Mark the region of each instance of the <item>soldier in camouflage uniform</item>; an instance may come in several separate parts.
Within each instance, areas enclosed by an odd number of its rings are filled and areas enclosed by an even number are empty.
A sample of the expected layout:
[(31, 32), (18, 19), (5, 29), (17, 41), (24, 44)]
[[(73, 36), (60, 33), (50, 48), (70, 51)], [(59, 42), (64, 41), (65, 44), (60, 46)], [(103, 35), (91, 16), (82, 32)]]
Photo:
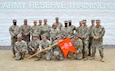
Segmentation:
[(29, 42), (28, 47), (29, 54), (32, 54), (36, 53), (39, 47), (40, 41), (38, 38), (38, 34), (34, 33), (32, 36), (32, 40)]
[(92, 59), (95, 59), (96, 48), (98, 48), (100, 55), (102, 63), (103, 61), (104, 63), (103, 56), (104, 58), (103, 47), (103, 37), (105, 33), (105, 31), (104, 27), (100, 25), (100, 20), (96, 20), (96, 25), (93, 31), (92, 32), (93, 41), (92, 46)]
[(38, 27), (37, 22), (38, 21), (34, 20), (34, 24), (31, 28), (31, 36), (33, 33), (37, 33), (38, 37), (39, 37), (41, 33), (41, 29), (42, 28)]
[(17, 42), (16, 42), (14, 47), (16, 54), (15, 60), (20, 60), (24, 58), (26, 53), (28, 52), (27, 49), (27, 43), (26, 42), (22, 40), (22, 36), (19, 34), (17, 37)]
[(86, 20), (83, 20), (83, 26), (80, 28), (79, 33), (79, 38), (82, 40), (83, 44), (83, 54), (84, 60), (88, 60), (88, 50), (89, 38), (89, 30), (86, 24)]
[(75, 58), (79, 60), (83, 59), (83, 55), (82, 52), (83, 48), (83, 44), (81, 39), (79, 39), (78, 33), (75, 33), (75, 35), (73, 39), (72, 38), (72, 42), (74, 46), (77, 51), (77, 52), (78, 53), (74, 54)]
[(69, 35), (70, 37), (74, 35), (76, 28), (73, 24), (72, 26), (72, 22), (73, 21), (69, 20), (69, 26), (68, 27), (69, 31)]
[(42, 27), (41, 31), (42, 29), (41, 35), (45, 35), (47, 38), (48, 40), (50, 35), (49, 36), (49, 32), (51, 27), (47, 24), (47, 19), (44, 19), (44, 25), (43, 23)]
[(54, 24), (56, 24), (57, 28), (60, 30), (61, 30), (63, 26), (62, 23), (59, 22), (59, 18), (57, 16), (55, 19), (55, 23), (54, 22), (52, 26), (52, 28)]
[(24, 19), (24, 26), (23, 24), (20, 28), (20, 32), (22, 35), (23, 40), (27, 42), (27, 45), (29, 43), (30, 39), (31, 28), (32, 27), (27, 24), (27, 19)]
[[(52, 43), (48, 40), (47, 39), (45, 35), (42, 35), (42, 39), (39, 46), (40, 50), (44, 49), (50, 46), (51, 44)], [(42, 53), (37, 55), (38, 59), (35, 61), (39, 60), (40, 60), (40, 59), (43, 55), (44, 53), (45, 55), (45, 59), (49, 61), (50, 60), (52, 59), (51, 53), (51, 49), (48, 50)]]
[(61, 34), (63, 39), (69, 37), (69, 32), (68, 25), (68, 21), (65, 21), (64, 25), (65, 24), (64, 28), (63, 26), (60, 32), (60, 34)]
[[(39, 20), (39, 24), (38, 25), (39, 28), (42, 29), (42, 20)], [(39, 36), (41, 41), (41, 32), (40, 32), (40, 35)], [(42, 31), (42, 30), (41, 31)]]
[(95, 27), (95, 20), (91, 20), (91, 24), (92, 24), (89, 28), (89, 56), (91, 56), (91, 48), (93, 37), (91, 36), (92, 32)]
[(57, 24), (54, 24), (52, 29), (50, 31), (50, 39), (52, 43), (56, 38), (56, 37), (60, 32), (56, 25)]
[(15, 43), (17, 40), (17, 36), (19, 33), (19, 26), (17, 26), (17, 21), (15, 20), (13, 20), (13, 24), (9, 29), (9, 30), (11, 37), (11, 41), (12, 51), (14, 56), (12, 57), (15, 57), (15, 53), (14, 48)]
[[(54, 45), (53, 52), (54, 58), (57, 60), (63, 60), (64, 58), (63, 54), (59, 46), (60, 45), (56, 45), (55, 47)], [(57, 35), (57, 38), (54, 42), (53, 40), (53, 44), (58, 42), (61, 41), (62, 41), (61, 36), (62, 35)]]
[(82, 29), (83, 23), (81, 20), (79, 23), (79, 25), (76, 29), (76, 31), (78, 34), (79, 36), (81, 32), (80, 31), (81, 27)]

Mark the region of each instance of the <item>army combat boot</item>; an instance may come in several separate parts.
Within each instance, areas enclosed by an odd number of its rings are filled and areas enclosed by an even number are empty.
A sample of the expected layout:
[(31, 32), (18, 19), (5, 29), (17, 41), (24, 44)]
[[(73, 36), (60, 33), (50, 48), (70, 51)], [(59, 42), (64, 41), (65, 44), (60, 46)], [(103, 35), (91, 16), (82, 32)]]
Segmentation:
[(100, 60), (102, 62), (104, 62), (104, 60), (102, 56)]
[(84, 61), (88, 60), (88, 56), (86, 54), (84, 57)]

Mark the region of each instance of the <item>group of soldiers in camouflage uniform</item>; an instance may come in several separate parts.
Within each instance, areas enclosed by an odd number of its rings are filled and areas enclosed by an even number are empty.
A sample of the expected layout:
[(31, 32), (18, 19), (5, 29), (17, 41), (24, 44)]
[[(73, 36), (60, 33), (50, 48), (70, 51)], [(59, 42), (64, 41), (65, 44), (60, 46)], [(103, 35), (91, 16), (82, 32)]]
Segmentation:
[[(82, 60), (82, 59), (86, 60), (90, 59), (88, 57), (89, 55), (91, 60), (92, 59), (95, 59), (96, 48), (100, 49), (99, 50), (100, 55), (101, 59), (99, 59), (103, 62), (104, 62), (103, 57), (104, 57), (103, 50), (103, 37), (105, 33), (105, 30), (103, 26), (101, 26), (100, 21), (100, 20), (91, 20), (91, 24), (92, 24), (89, 28), (87, 25), (87, 21), (85, 20), (80, 21), (79, 23), (79, 27), (77, 27), (73, 25), (71, 20), (65, 21), (64, 23), (64, 27), (63, 25), (59, 20), (59, 19), (57, 16), (55, 19), (55, 23), (51, 24), (53, 25), (51, 26), (47, 24), (47, 19), (44, 19), (43, 23), (42, 25), (42, 20), (39, 20), (39, 25), (35, 19), (33, 23), (34, 24), (33, 26), (29, 26), (27, 20), (28, 19), (24, 19), (24, 24), (19, 27), (17, 24), (17, 20), (14, 19), (13, 21), (13, 25), (9, 28), (9, 30), (11, 37), (11, 44), (13, 53), (16, 60), (20, 60), (24, 58), (24, 57), (27, 53), (31, 55), (46, 48), (55, 43), (61, 41), (66, 38), (68, 37), (71, 38), (72, 42), (74, 46), (77, 51), (77, 53), (76, 54), (69, 52), (68, 57), (68, 58)], [(57, 46), (56, 44), (55, 48), (52, 48), (48, 50), (37, 55), (35, 56), (37, 57), (36, 61), (39, 60), (45, 56), (45, 59), (48, 60), (56, 59), (57, 60), (63, 60), (64, 58), (63, 54), (58, 44)], [(96, 21), (96, 25), (95, 26), (95, 21)]]

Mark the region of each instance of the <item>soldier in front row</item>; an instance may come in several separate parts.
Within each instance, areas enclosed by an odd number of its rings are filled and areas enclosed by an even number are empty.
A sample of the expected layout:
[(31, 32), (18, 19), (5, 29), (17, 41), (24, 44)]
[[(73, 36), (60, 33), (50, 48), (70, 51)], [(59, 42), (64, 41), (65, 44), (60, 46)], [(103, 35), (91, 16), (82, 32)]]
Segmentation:
[(19, 33), (17, 37), (17, 42), (16, 42), (14, 47), (16, 54), (15, 60), (20, 60), (24, 58), (26, 53), (28, 52), (27, 49), (27, 43), (26, 42), (22, 40), (22, 37)]
[(15, 43), (17, 40), (17, 36), (19, 33), (19, 26), (17, 24), (17, 20), (14, 19), (13, 21), (13, 25), (9, 28), (9, 30), (11, 37), (11, 43), (13, 55), (14, 58), (15, 56), (15, 52), (14, 47)]
[(100, 20), (96, 20), (96, 25), (92, 32), (93, 41), (92, 46), (92, 59), (95, 59), (96, 48), (98, 48), (100, 55), (101, 58), (100, 61), (104, 62), (103, 57), (104, 57), (103, 48), (104, 50), (103, 45), (103, 37), (105, 33), (105, 29), (102, 25), (101, 27)]
[(73, 37), (72, 42), (74, 46), (77, 51), (78, 52), (74, 55), (75, 57), (75, 59), (79, 60), (83, 59), (83, 55), (82, 52), (83, 48), (83, 44), (81, 39), (79, 39), (78, 33), (75, 33), (74, 38)]
[[(46, 48), (50, 46), (51, 44), (51, 43), (44, 34), (43, 36), (42, 34), (42, 39), (40, 43), (39, 48), (41, 50)], [(42, 59), (42, 57), (45, 53), (45, 59), (49, 61), (50, 60), (52, 59), (51, 50), (52, 49), (50, 49), (46, 51), (37, 55), (38, 59), (37, 57), (36, 61), (40, 60), (41, 57)]]
[(33, 54), (36, 53), (39, 47), (40, 41), (38, 38), (38, 34), (37, 33), (33, 33), (32, 38), (28, 45), (28, 52), (29, 54)]
[[(53, 55), (55, 60), (59, 60), (60, 61), (64, 59), (63, 53), (62, 52), (59, 46), (60, 45), (55, 45), (57, 46), (54, 46), (53, 51)], [(53, 44), (57, 43), (58, 42), (62, 41), (62, 39), (61, 35), (57, 35), (56, 37), (58, 38), (54, 41), (53, 40)]]

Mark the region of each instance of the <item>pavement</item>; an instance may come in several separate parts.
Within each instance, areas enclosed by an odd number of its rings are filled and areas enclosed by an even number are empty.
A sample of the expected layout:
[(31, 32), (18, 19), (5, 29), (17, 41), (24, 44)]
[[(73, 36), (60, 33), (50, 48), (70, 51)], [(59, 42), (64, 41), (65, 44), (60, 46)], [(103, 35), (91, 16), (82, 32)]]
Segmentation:
[(106, 48), (104, 49), (105, 59), (104, 57), (105, 62), (101, 62), (100, 59), (99, 53), (97, 49), (96, 58), (95, 60), (86, 60), (88, 61), (78, 60), (66, 59), (62, 61), (54, 61), (56, 60), (49, 61), (43, 60), (45, 59), (38, 61), (33, 61), (36, 59), (34, 58), (28, 60), (22, 61), (24, 60), (19, 61), (15, 61), (13, 57), (12, 59), (12, 54), (11, 50), (0, 50), (0, 70), (5, 71), (115, 71), (115, 48)]

